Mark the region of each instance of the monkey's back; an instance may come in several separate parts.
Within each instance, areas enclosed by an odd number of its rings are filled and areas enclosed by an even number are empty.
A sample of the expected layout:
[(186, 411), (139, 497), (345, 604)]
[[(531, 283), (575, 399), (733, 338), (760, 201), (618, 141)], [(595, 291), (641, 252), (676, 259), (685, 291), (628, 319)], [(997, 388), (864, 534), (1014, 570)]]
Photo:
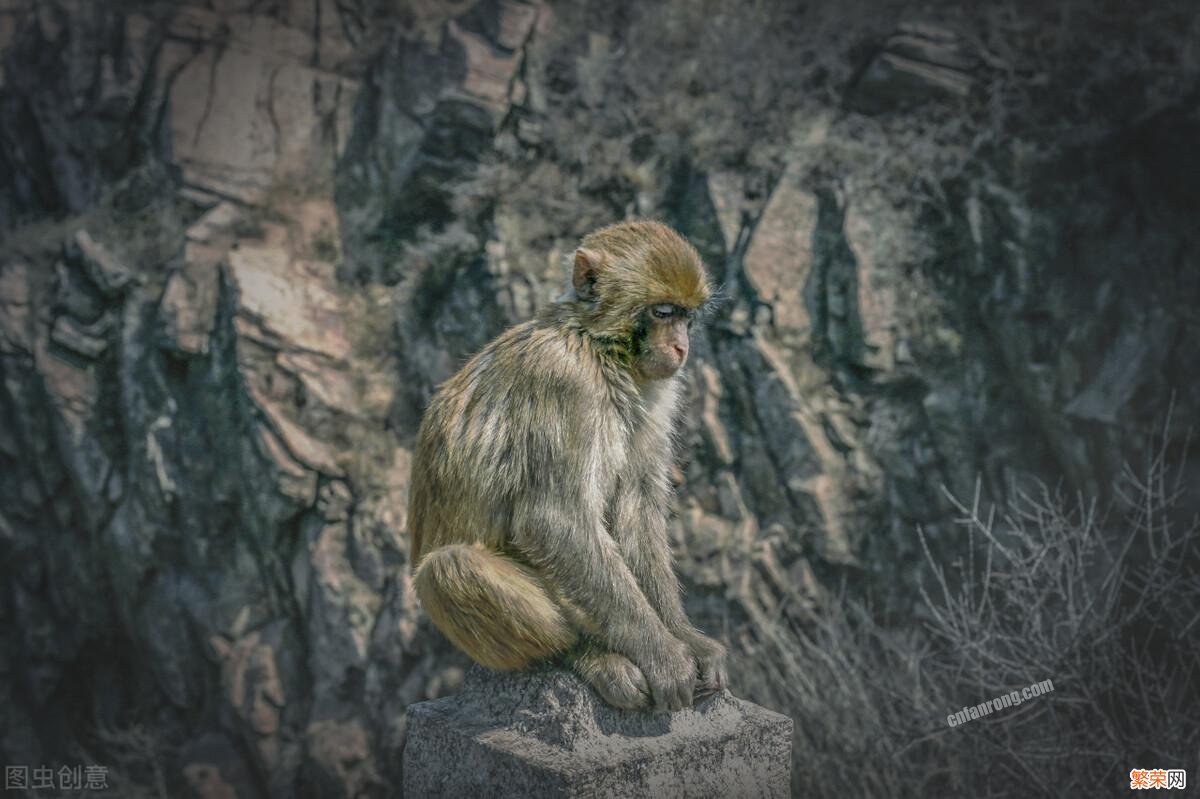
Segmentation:
[(422, 418), (414, 454), (408, 519), (414, 567), (423, 553), (450, 543), (478, 543), (501, 549), (509, 542), (514, 498), (543, 491), (577, 490), (583, 475), (571, 474), (561, 453), (579, 454), (606, 437), (618, 438), (612, 409), (614, 389), (602, 364), (582, 335), (568, 334), (543, 317), (513, 327), (491, 342), (437, 390)]

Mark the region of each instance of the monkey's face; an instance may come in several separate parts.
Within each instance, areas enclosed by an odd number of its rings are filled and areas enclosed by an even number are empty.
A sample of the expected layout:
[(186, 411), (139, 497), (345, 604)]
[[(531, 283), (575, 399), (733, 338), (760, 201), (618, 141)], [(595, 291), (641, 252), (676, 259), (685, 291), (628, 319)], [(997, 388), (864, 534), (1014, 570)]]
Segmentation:
[(636, 365), (636, 372), (645, 379), (664, 379), (673, 375), (685, 364), (689, 350), (689, 332), (694, 312), (679, 305), (663, 303), (644, 308), (640, 316), (637, 333), (640, 345)]
[(679, 233), (660, 223), (648, 221), (628, 221), (605, 227), (586, 236), (575, 252), (572, 267), (573, 308), (580, 314), (583, 329), (606, 347), (612, 357), (640, 380), (659, 380), (671, 377), (685, 364), (689, 348), (689, 328), (696, 309), (706, 307), (712, 292), (698, 252)]

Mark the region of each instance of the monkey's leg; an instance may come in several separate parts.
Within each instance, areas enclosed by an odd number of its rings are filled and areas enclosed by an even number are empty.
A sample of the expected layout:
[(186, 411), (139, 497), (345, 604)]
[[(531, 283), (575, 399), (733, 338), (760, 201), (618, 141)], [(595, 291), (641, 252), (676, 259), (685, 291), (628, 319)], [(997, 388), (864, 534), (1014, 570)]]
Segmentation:
[(520, 669), (530, 662), (563, 651), (575, 643), (577, 632), (531, 569), (482, 545), (445, 545), (426, 554), (421, 561), (414, 578), (417, 595), (437, 627), (458, 647), (483, 666), (500, 670)]
[(623, 709), (634, 710), (647, 708), (651, 701), (651, 693), (644, 674), (633, 662), (623, 655), (610, 651), (595, 639), (585, 638), (571, 653), (569, 658), (575, 671), (589, 684), (593, 687), (608, 704)]

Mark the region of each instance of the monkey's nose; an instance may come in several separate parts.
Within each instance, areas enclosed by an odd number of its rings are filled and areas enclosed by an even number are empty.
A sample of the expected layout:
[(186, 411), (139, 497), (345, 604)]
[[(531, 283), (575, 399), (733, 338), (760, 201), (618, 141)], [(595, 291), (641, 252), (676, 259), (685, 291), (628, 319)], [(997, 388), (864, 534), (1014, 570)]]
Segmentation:
[(686, 357), (687, 353), (687, 348), (679, 345), (672, 345), (678, 360), (682, 361)]

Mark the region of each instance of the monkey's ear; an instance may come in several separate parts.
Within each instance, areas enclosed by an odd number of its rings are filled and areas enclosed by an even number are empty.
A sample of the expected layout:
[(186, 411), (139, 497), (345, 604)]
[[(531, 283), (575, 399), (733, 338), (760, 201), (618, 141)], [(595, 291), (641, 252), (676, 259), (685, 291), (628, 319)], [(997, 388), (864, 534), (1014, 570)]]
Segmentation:
[(597, 299), (596, 280), (603, 263), (603, 253), (583, 248), (578, 248), (575, 252), (573, 265), (572, 284), (577, 297), (581, 300), (590, 301)]

